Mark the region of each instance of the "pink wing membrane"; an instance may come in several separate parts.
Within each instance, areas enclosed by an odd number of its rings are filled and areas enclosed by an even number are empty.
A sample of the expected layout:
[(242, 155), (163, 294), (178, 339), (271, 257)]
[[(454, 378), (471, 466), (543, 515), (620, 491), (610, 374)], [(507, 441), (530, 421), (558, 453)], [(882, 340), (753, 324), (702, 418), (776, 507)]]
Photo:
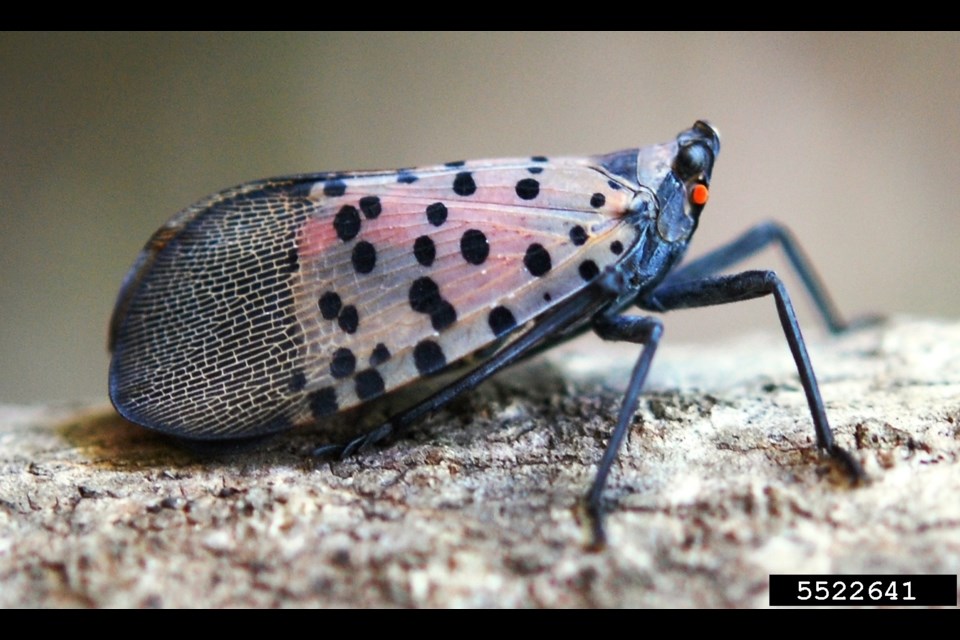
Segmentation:
[[(330, 199), (320, 183), (310, 193), (318, 204), (298, 236), (301, 271), (295, 291), (298, 319), (306, 337), (306, 392), (334, 388), (338, 411), (362, 402), (369, 390), (358, 387), (356, 372), (375, 370), (387, 392), (483, 348), (514, 327), (521, 326), (585, 286), (589, 277), (615, 261), (635, 239), (636, 230), (621, 220), (634, 192), (579, 159), (546, 162), (510, 161), (467, 163), (463, 166), (411, 170), (417, 180), (407, 183), (375, 177), (348, 178), (344, 195)], [(357, 313), (356, 327), (320, 310), (324, 296), (328, 301), (335, 296), (341, 310), (352, 307)], [(365, 216), (362, 198), (369, 207), (375, 197), (378, 210), (375, 217)], [(378, 352), (391, 354), (388, 360), (379, 363)]]

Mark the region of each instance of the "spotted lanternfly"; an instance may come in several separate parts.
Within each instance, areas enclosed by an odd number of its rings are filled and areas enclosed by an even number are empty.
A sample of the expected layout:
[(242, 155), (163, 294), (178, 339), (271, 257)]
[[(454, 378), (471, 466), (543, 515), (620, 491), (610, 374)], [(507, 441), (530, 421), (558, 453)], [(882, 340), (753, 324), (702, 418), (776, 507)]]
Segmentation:
[(854, 479), (863, 476), (857, 461), (835, 443), (787, 290), (771, 270), (718, 275), (721, 271), (773, 241), (783, 246), (832, 330), (845, 327), (790, 233), (771, 222), (686, 265), (678, 266), (701, 216), (720, 142), (716, 129), (700, 120), (668, 143), (592, 157), (542, 157), (472, 161), (396, 171), (307, 174), (248, 183), (216, 194), (179, 213), (151, 238), (123, 283), (111, 324), (110, 396), (123, 417), (153, 429), (192, 439), (241, 438), (317, 423), (468, 363), (464, 373), (435, 393), (398, 410), (378, 428), (343, 446), (321, 448), (346, 455), (396, 432), (525, 355), (591, 328), (604, 339), (645, 344), (633, 371), (617, 422), (586, 501), (596, 545), (604, 541), (600, 504), (606, 478), (637, 407), (639, 394), (661, 335), (661, 321), (649, 316), (623, 314), (630, 307), (657, 312), (732, 302), (772, 294), (809, 403), (819, 447), (840, 463)]

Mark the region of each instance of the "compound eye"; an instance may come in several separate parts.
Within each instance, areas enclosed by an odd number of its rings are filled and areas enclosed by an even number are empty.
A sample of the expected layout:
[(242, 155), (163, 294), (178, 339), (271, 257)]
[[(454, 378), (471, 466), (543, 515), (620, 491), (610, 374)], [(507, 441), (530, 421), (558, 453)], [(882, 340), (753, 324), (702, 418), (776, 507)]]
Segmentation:
[(697, 177), (706, 170), (710, 163), (712, 153), (705, 145), (699, 142), (692, 142), (680, 148), (674, 163), (673, 169), (678, 178), (684, 182)]

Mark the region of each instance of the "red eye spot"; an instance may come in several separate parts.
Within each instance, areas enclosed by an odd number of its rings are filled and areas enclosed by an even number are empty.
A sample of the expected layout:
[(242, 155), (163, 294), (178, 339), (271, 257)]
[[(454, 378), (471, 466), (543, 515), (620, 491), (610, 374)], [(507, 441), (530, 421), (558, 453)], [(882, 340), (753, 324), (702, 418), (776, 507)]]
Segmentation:
[(690, 195), (690, 199), (693, 204), (700, 206), (704, 205), (707, 201), (709, 197), (709, 192), (707, 186), (702, 184), (696, 184), (692, 190)]

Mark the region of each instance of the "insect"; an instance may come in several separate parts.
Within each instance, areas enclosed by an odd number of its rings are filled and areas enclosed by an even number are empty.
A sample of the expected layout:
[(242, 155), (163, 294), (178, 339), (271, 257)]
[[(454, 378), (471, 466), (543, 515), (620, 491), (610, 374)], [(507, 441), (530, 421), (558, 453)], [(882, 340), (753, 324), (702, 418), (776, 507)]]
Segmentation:
[(601, 499), (607, 477), (638, 405), (638, 398), (663, 330), (659, 318), (627, 312), (632, 306), (649, 313), (713, 305), (772, 295), (810, 407), (819, 447), (857, 480), (864, 474), (856, 460), (835, 443), (787, 289), (772, 271), (720, 272), (771, 243), (780, 243), (833, 332), (846, 327), (791, 234), (770, 222), (685, 265), (680, 264), (708, 198), (712, 170), (720, 148), (719, 134), (701, 120), (670, 142), (598, 156), (471, 161), (395, 171), (304, 174), (244, 184), (212, 196), (180, 212), (151, 237), (123, 282), (111, 323), (109, 390), (114, 407), (127, 419), (156, 430), (191, 439), (226, 439), (266, 434), (329, 420), (334, 416), (452, 371), (454, 379), (433, 394), (398, 409), (375, 429), (342, 446), (319, 449), (347, 455), (396, 433), (518, 359), (591, 328), (603, 339), (643, 344), (606, 450), (585, 501), (596, 546), (605, 543)]

